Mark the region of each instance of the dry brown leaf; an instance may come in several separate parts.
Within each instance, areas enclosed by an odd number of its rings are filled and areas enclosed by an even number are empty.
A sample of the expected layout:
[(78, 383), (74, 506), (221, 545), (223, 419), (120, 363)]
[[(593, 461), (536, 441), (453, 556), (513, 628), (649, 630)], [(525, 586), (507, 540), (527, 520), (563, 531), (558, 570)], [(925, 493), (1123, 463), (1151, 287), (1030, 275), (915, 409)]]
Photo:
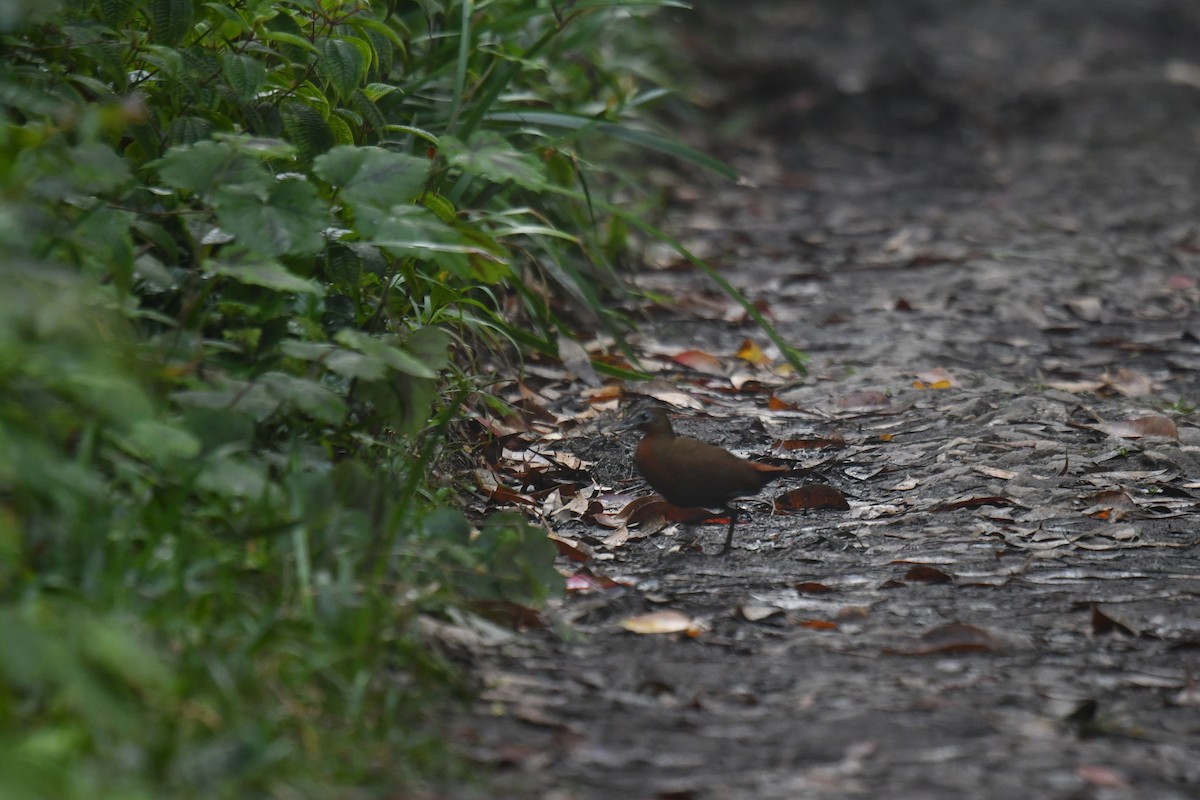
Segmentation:
[(643, 384), (639, 388), (641, 393), (651, 397), (676, 408), (682, 408), (696, 410), (701, 410), (704, 406), (698, 399), (671, 383), (660, 378), (656, 378)]
[(864, 390), (840, 397), (836, 402), (836, 406), (839, 410), (852, 412), (876, 410), (890, 406), (891, 402), (890, 398), (882, 392), (871, 390)]
[(723, 376), (726, 371), (718, 358), (709, 353), (699, 350), (687, 350), (671, 357), (672, 361), (695, 371), (714, 376)]
[(950, 623), (931, 630), (904, 646), (893, 648), (884, 648), (883, 652), (890, 654), (905, 655), (929, 655), (947, 653), (978, 652), (994, 652), (1001, 649), (1000, 644), (990, 633), (980, 627), (958, 623)]
[(1130, 788), (1129, 780), (1120, 772), (1114, 769), (1099, 765), (1080, 765), (1077, 769), (1077, 774), (1081, 781), (1093, 787), (1113, 789), (1126, 789)]
[(985, 496), (974, 496), (962, 497), (947, 501), (935, 506), (931, 510), (937, 512), (954, 510), (966, 508), (976, 508), (982, 506), (1011, 506), (1018, 505), (1012, 500), (1003, 496), (987, 495)]
[(1098, 604), (1093, 604), (1091, 620), (1093, 633), (1097, 635), (1103, 635), (1116, 632), (1131, 636), (1138, 636), (1139, 632), (1126, 624), (1112, 617), (1101, 610)]
[(835, 432), (828, 435), (809, 438), (796, 438), (777, 441), (771, 446), (775, 449), (790, 451), (805, 449), (841, 449), (847, 447), (846, 442), (842, 434)]
[(850, 506), (842, 493), (834, 487), (822, 484), (813, 484), (795, 488), (776, 498), (774, 505), (777, 511), (790, 511), (810, 509), (825, 509), (848, 510)]
[(908, 570), (904, 577), (906, 581), (919, 583), (938, 584), (953, 583), (952, 576), (941, 570), (928, 565), (917, 565)]
[(1134, 439), (1149, 437), (1161, 437), (1179, 439), (1178, 429), (1173, 420), (1163, 415), (1156, 414), (1134, 419), (1102, 422), (1090, 427), (1107, 434), (1121, 438)]
[(634, 633), (643, 634), (655, 634), (689, 632), (697, 627), (696, 621), (681, 612), (673, 610), (665, 610), (627, 618), (620, 623), (621, 627)]

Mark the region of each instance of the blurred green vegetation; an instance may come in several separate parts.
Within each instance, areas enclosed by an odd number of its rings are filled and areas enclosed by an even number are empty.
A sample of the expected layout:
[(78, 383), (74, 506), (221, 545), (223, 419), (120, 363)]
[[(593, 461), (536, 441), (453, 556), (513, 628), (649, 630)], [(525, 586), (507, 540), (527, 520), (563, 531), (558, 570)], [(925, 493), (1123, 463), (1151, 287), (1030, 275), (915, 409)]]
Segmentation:
[(559, 337), (573, 332), (561, 309), (584, 308), (597, 325), (620, 331), (605, 294), (633, 228), (664, 239), (641, 215), (656, 201), (615, 164), (632, 145), (728, 174), (726, 168), (657, 131), (642, 114), (661, 95), (650, 21), (668, 0), (412, 0), (370, 5), (362, 0), (65, 0), (59, 3), (13, 0), (0, 6), (0, 282), (0, 794), (5, 800), (192, 797), (404, 796), (404, 788), (457, 777), (434, 720), (441, 703), (467, 693), (453, 665), (422, 635), (421, 617), (497, 601), (536, 606), (563, 588), (545, 533), (514, 514), (468, 519), (436, 468), (468, 403), (495, 402), (477, 390), (499, 361), (532, 350), (554, 354)]

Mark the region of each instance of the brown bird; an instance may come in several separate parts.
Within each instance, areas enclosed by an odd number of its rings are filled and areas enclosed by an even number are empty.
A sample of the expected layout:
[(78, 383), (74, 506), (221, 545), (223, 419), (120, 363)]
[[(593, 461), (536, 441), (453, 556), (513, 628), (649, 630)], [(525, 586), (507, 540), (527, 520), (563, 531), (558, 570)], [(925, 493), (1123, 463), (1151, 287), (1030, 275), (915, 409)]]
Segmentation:
[(743, 459), (720, 447), (689, 437), (676, 435), (664, 410), (656, 407), (645, 407), (619, 426), (617, 430), (641, 429), (645, 434), (634, 451), (634, 462), (651, 487), (673, 505), (709, 509), (719, 508), (729, 513), (730, 519), (722, 555), (729, 552), (738, 512), (730, 503), (735, 498), (757, 494), (768, 483), (793, 472), (789, 467), (771, 465)]

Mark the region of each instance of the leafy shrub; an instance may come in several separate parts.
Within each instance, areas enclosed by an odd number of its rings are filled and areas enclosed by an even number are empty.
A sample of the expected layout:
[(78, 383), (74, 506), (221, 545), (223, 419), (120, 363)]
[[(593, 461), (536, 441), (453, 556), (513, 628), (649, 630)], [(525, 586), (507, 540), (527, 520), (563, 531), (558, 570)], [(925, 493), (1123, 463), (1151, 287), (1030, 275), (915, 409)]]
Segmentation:
[(452, 668), (420, 634), (419, 616), (474, 602), (538, 603), (561, 588), (549, 541), (517, 516), (470, 521), (452, 507), (433, 469), (450, 423), (476, 389), (473, 354), (513, 345), (553, 352), (564, 324), (542, 284), (613, 323), (599, 287), (615, 284), (611, 256), (638, 214), (611, 199), (636, 185), (604, 162), (605, 141), (649, 147), (722, 169), (637, 122), (639, 109), (658, 94), (621, 38), (667, 0), (462, 2), (425, 0), (374, 7), (362, 1), (197, 3), (192, 0), (71, 0), (60, 5), (12, 3), (0, 12), (5, 59), (0, 64), (0, 257), (0, 716), (0, 793), (7, 797), (129, 797), (336, 793), (342, 786), (395, 785), (445, 769), (430, 702), (462, 691)]

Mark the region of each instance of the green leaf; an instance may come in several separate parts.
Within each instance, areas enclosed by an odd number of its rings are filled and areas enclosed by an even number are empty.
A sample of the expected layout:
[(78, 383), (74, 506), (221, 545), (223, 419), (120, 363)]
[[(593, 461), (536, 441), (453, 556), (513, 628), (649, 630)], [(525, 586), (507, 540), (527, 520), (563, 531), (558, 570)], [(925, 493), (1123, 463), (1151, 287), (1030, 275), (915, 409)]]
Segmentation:
[(495, 122), (515, 122), (527, 125), (538, 125), (578, 131), (592, 131), (645, 148), (670, 155), (713, 171), (731, 180), (736, 180), (739, 176), (733, 168), (721, 161), (680, 143), (645, 130), (580, 115), (540, 111), (521, 111), (517, 112), (489, 112), (483, 118)]
[(271, 176), (263, 166), (256, 160), (236, 152), (232, 145), (226, 142), (205, 141), (190, 145), (181, 145), (170, 148), (164, 156), (147, 166), (157, 170), (162, 181), (168, 186), (204, 196), (221, 186), (251, 186), (265, 190), (271, 183)]
[(371, 57), (370, 45), (362, 40), (353, 38), (322, 38), (315, 43), (319, 56), (317, 62), (318, 73), (329, 82), (338, 96), (344, 100), (349, 98), (366, 79)]
[(267, 70), (260, 60), (249, 56), (227, 52), (222, 57), (221, 61), (223, 74), (227, 83), (240, 103), (248, 103), (254, 100), (265, 80)]
[(129, 432), (121, 438), (121, 444), (128, 451), (139, 457), (158, 464), (167, 464), (173, 461), (192, 458), (200, 454), (200, 442), (184, 429), (168, 423), (157, 420), (147, 419), (136, 422)]
[(341, 423), (347, 412), (346, 404), (338, 395), (313, 380), (295, 377), (281, 372), (268, 372), (258, 378), (257, 382), (265, 386), (272, 396), (306, 414), (316, 420), (335, 425)]
[(147, 0), (147, 13), (150, 21), (153, 41), (159, 45), (170, 46), (178, 44), (191, 28), (194, 12), (194, 0)]
[(268, 260), (244, 264), (233, 264), (216, 261), (207, 261), (204, 265), (204, 271), (210, 274), (226, 276), (242, 284), (253, 285), (284, 292), (317, 295), (321, 295), (325, 292), (320, 285), (313, 281), (296, 276), (277, 262)]
[(429, 326), (412, 331), (404, 340), (404, 348), (415, 356), (424, 364), (433, 370), (438, 371), (448, 366), (450, 362), (449, 348), (452, 341), (451, 335), (440, 327)]
[(285, 132), (292, 143), (296, 145), (302, 158), (308, 161), (328, 150), (336, 144), (334, 132), (321, 114), (306, 104), (298, 102), (290, 102), (283, 105), (280, 112)]
[(244, 246), (264, 255), (305, 254), (319, 250), (324, 243), (322, 232), (328, 224), (328, 208), (312, 185), (301, 179), (286, 179), (273, 182), (264, 194), (260, 187), (235, 185), (220, 188), (215, 192), (214, 201), (221, 228), (232, 235)]
[(350, 147), (338, 146), (314, 160), (313, 168), (318, 177), (337, 188), (343, 197), (352, 204), (373, 206), (384, 209), (409, 202), (420, 193), (429, 175), (431, 163), (427, 160), (374, 147)]
[(441, 136), (439, 143), (439, 151), (449, 164), (457, 167), (469, 174), (476, 175), (498, 183), (509, 181), (535, 191), (545, 187), (546, 179), (539, 163), (531, 157), (518, 151), (503, 137), (494, 132), (484, 131), (475, 135), (468, 144), (452, 136)]
[(339, 343), (374, 358), (399, 372), (418, 378), (435, 378), (437, 373), (434, 366), (426, 365), (420, 357), (404, 350), (382, 339), (372, 337), (363, 333), (348, 328), (338, 331), (334, 339)]

